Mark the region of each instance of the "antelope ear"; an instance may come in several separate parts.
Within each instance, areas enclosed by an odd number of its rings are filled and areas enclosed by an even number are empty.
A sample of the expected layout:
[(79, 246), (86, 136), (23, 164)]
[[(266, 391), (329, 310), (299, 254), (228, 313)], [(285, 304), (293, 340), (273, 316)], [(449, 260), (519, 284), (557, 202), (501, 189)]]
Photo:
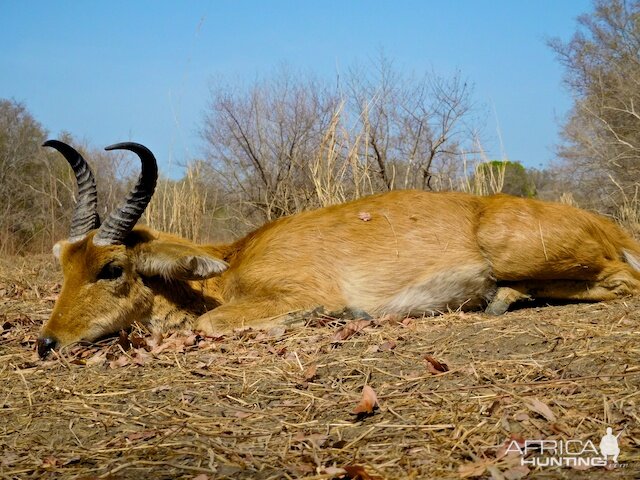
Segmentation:
[(201, 280), (218, 275), (225, 271), (229, 265), (225, 262), (199, 247), (177, 243), (160, 241), (154, 241), (141, 245), (135, 268), (142, 276), (160, 276), (168, 280), (174, 279), (181, 280)]
[(62, 249), (62, 245), (63, 241), (60, 241), (53, 245), (52, 252), (55, 258), (59, 261), (60, 259)]
[(633, 253), (625, 249), (624, 248), (623, 253), (624, 258), (629, 265), (636, 271), (640, 271), (640, 259)]

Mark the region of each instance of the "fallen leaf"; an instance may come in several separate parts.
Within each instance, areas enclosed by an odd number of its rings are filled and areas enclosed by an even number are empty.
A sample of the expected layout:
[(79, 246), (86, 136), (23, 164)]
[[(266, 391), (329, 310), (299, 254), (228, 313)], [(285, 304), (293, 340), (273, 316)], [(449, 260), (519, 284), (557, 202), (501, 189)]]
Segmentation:
[[(521, 435), (513, 434), (505, 440), (501, 446), (497, 449), (496, 454), (496, 459), (499, 460), (507, 456), (516, 456), (521, 455), (516, 447), (517, 446), (521, 449), (523, 449), (525, 445), (525, 439)], [(515, 442), (516, 445), (512, 443)]]
[(332, 341), (337, 342), (346, 340), (355, 334), (359, 332), (365, 328), (371, 325), (372, 321), (370, 320), (355, 320), (349, 322), (343, 327), (338, 330), (334, 335)]
[(117, 359), (110, 362), (109, 366), (113, 369), (126, 366), (130, 363), (130, 359), (126, 355), (122, 355), (117, 358)]
[(491, 404), (486, 410), (482, 412), (484, 415), (491, 416), (494, 414), (499, 407), (501, 403), (499, 400), (494, 400)]
[(334, 477), (346, 474), (346, 470), (342, 468), (330, 466), (331, 467), (325, 467), (319, 472), (325, 474), (330, 475)]
[(355, 480), (376, 480), (380, 479), (380, 477), (372, 475), (366, 472), (363, 466), (357, 465), (347, 465), (343, 467), (343, 468), (350, 479)]
[(190, 347), (196, 345), (200, 338), (198, 335), (192, 332), (190, 332), (184, 337), (183, 342), (184, 346)]
[(158, 347), (162, 344), (163, 340), (163, 336), (162, 332), (153, 332), (151, 336), (148, 338), (146, 342), (150, 350), (151, 349), (152, 350)]
[[(160, 342), (156, 346), (152, 346), (150, 352), (155, 355), (167, 350), (172, 351), (178, 353), (182, 353), (184, 350), (184, 339), (180, 338), (177, 333), (173, 333), (168, 337), (163, 339), (160, 336)], [(151, 345), (153, 345), (152, 342), (147, 342)]]
[(303, 464), (298, 464), (293, 467), (298, 473), (302, 474), (301, 477), (306, 477), (310, 474), (314, 473), (316, 470), (316, 468), (314, 464), (302, 463)]
[(555, 414), (551, 411), (550, 407), (538, 399), (536, 398), (528, 398), (524, 400), (525, 405), (532, 411), (539, 414), (543, 417), (550, 422), (555, 422), (556, 418)]
[(7, 453), (3, 453), (0, 457), (0, 466), (4, 466), (9, 467), (17, 463), (21, 458), (21, 456), (15, 453), (11, 452), (5, 452)]
[(132, 333), (129, 337), (132, 346), (137, 349), (139, 348), (143, 348), (147, 349), (150, 348), (147, 344), (147, 342), (145, 338), (135, 334), (136, 333)]
[(375, 409), (377, 408), (378, 404), (377, 396), (374, 390), (370, 386), (366, 385), (363, 388), (361, 400), (351, 413), (358, 415), (367, 415), (372, 414)]
[(426, 354), (423, 359), (427, 361), (427, 370), (431, 373), (435, 375), (443, 373), (449, 371), (447, 364), (437, 361), (433, 356)]
[(374, 318), (374, 325), (383, 325), (387, 324), (398, 325), (402, 323), (400, 322), (406, 318), (396, 314), (387, 314), (380, 317)]
[(236, 411), (235, 414), (236, 417), (240, 419), (248, 418), (249, 417), (253, 415), (253, 413), (244, 411)]
[(389, 341), (385, 341), (382, 345), (381, 343), (380, 348), (379, 346), (380, 351), (388, 351), (393, 350), (396, 346), (396, 342), (392, 340), (387, 340)]
[(315, 378), (317, 374), (317, 364), (314, 363), (309, 366), (303, 373), (303, 377), (305, 381), (309, 381)]
[(505, 479), (500, 470), (496, 465), (491, 464), (487, 464), (486, 468), (492, 480), (505, 480)]
[(468, 463), (460, 465), (458, 469), (459, 478), (476, 477), (481, 476), (485, 472), (487, 465), (486, 461), (477, 461), (479, 462)]
[(307, 435), (302, 432), (297, 433), (292, 439), (298, 442), (308, 442), (312, 444), (317, 447), (322, 447), (326, 442), (328, 437), (326, 435), (315, 433)]
[(292, 361), (297, 363), (299, 359), (299, 358), (296, 352), (295, 351), (293, 352), (289, 352), (284, 355), (284, 358), (287, 360)]
[(46, 456), (48, 457), (43, 458), (41, 465), (42, 468), (54, 468), (60, 465), (61, 464), (60, 460), (55, 457), (51, 456)]
[(122, 348), (125, 352), (131, 348), (132, 344), (130, 340), (129, 341), (128, 333), (124, 330), (120, 330), (119, 332), (118, 343)]
[(268, 336), (271, 338), (277, 339), (281, 337), (285, 334), (286, 330), (287, 329), (283, 326), (277, 326), (268, 330)]
[(85, 359), (96, 353), (97, 352), (93, 349), (88, 348), (83, 350), (82, 350), (76, 355), (77, 357)]
[(506, 480), (518, 480), (527, 476), (530, 472), (529, 468), (525, 465), (519, 465), (508, 469), (502, 473)]
[(132, 357), (135, 364), (141, 366), (146, 365), (147, 361), (153, 358), (151, 354), (149, 354), (144, 348), (141, 348), (134, 350), (134, 353)]

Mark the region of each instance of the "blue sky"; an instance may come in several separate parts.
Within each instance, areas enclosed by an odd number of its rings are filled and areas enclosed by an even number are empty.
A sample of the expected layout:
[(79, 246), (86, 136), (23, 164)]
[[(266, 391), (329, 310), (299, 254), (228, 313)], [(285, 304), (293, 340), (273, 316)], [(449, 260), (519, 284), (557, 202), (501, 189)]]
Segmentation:
[(570, 38), (576, 28), (576, 16), (591, 11), (591, 0), (534, 0), (364, 1), (128, 1), (0, 0), (0, 97), (20, 100), (54, 137), (65, 130), (97, 147), (131, 139), (146, 144), (155, 152), (165, 173), (179, 175), (177, 164), (202, 153), (202, 143), (197, 133), (209, 98), (208, 85), (212, 76), (251, 82), (254, 78), (268, 76), (284, 63), (296, 70), (331, 78), (339, 70), (377, 56), (381, 50), (402, 70), (419, 74), (429, 70), (446, 76), (458, 69), (474, 87), (474, 102), (487, 110), (487, 148), (495, 158), (502, 154), (496, 131), (499, 124), (504, 151), (509, 158), (536, 168), (553, 160), (559, 126), (571, 105), (571, 96), (562, 83), (563, 70), (544, 41), (550, 37)]

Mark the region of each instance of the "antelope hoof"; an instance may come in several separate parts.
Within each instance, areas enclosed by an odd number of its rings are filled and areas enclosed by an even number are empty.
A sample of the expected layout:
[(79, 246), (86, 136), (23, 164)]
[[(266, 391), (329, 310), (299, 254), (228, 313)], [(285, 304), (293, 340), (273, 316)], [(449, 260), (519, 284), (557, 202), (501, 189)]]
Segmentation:
[(502, 315), (507, 312), (511, 304), (503, 300), (494, 300), (486, 307), (485, 312), (490, 315), (496, 315), (494, 316)]
[(221, 337), (231, 332), (228, 326), (224, 325), (220, 322), (215, 320), (211, 315), (206, 313), (197, 319), (195, 326), (195, 330), (201, 332), (205, 335), (211, 337)]

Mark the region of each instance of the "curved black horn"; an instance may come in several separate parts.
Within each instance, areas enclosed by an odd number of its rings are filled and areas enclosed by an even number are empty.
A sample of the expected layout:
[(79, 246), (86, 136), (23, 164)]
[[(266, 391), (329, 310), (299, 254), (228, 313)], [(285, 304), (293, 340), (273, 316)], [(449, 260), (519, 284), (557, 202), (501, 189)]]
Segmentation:
[(130, 150), (139, 156), (142, 164), (141, 172), (137, 184), (128, 195), (124, 203), (118, 209), (111, 213), (101, 226), (93, 240), (95, 245), (107, 245), (123, 243), (126, 236), (132, 229), (144, 211), (151, 199), (155, 189), (158, 173), (156, 160), (152, 152), (143, 145), (131, 142), (123, 142), (106, 147), (105, 150)]
[(80, 153), (70, 146), (57, 140), (48, 140), (42, 145), (45, 147), (52, 147), (62, 154), (70, 165), (74, 172), (76, 179), (78, 190), (78, 195), (75, 210), (72, 218), (69, 237), (69, 241), (73, 242), (81, 239), (90, 231), (100, 226), (100, 221), (97, 209), (97, 191), (95, 179), (89, 166)]

